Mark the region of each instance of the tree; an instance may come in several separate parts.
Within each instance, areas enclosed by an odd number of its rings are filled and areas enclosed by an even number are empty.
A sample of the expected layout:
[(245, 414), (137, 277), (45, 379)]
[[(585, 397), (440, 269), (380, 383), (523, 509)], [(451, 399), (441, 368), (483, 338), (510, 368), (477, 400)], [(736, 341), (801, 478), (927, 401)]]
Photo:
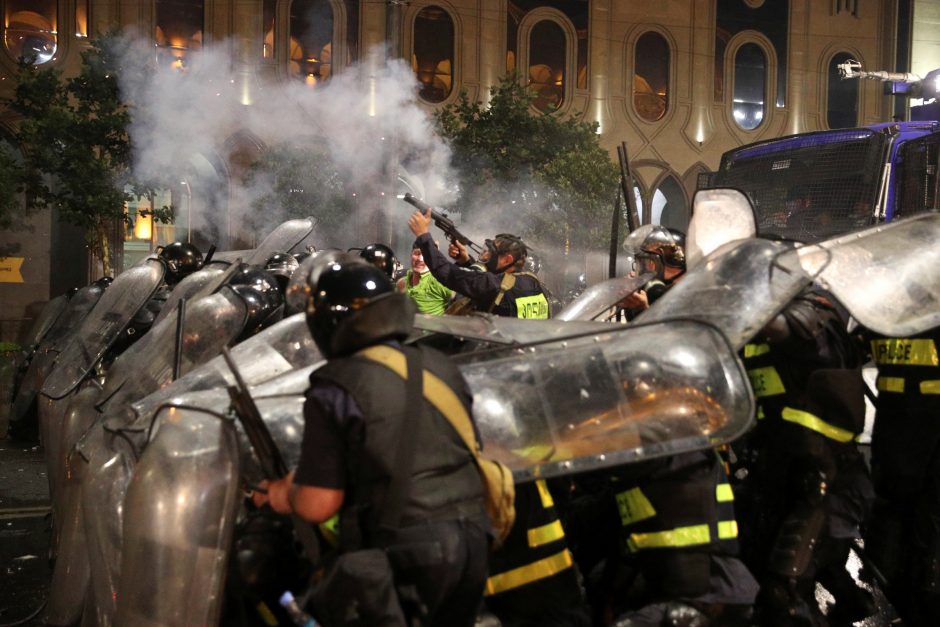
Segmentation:
[[(115, 223), (125, 221), (125, 202), (151, 193), (152, 187), (134, 180), (131, 168), (131, 141), (127, 130), (130, 123), (130, 108), (120, 97), (118, 75), (128, 58), (119, 53), (117, 34), (110, 34), (91, 42), (90, 47), (82, 53), (82, 64), (78, 76), (65, 80), (55, 68), (39, 68), (27, 58), (20, 61), (14, 98), (5, 104), (23, 118), (14, 136), (24, 151), (23, 165), (18, 171), (18, 191), (25, 192), (27, 210), (50, 208), (57, 211), (60, 219), (83, 229), (92, 254), (99, 258), (105, 275), (113, 274), (109, 234)], [(155, 212), (157, 220), (168, 221), (170, 210), (166, 207)], [(0, 214), (15, 210), (15, 203), (0, 204)], [(133, 70), (143, 72), (143, 64)]]
[(460, 188), (457, 203), (466, 213), (475, 207), (496, 206), (518, 208), (512, 222), (523, 226), (517, 230), (523, 237), (536, 236), (543, 241), (563, 246), (594, 247), (607, 246), (610, 209), (616, 195), (619, 171), (598, 141), (597, 126), (551, 113), (539, 114), (531, 106), (536, 96), (530, 89), (520, 84), (516, 75), (508, 75), (492, 90), (489, 107), (471, 101), (463, 91), (456, 102), (444, 108), (437, 116), (438, 131), (452, 143)]

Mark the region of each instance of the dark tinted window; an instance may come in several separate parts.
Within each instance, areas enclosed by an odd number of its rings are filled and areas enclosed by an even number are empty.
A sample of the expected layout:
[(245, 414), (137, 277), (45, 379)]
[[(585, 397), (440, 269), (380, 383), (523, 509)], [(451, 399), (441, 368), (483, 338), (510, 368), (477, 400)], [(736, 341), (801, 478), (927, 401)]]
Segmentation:
[(852, 58), (848, 53), (841, 53), (834, 56), (830, 62), (828, 72), (828, 91), (827, 124), (830, 129), (850, 128), (858, 125), (859, 80), (855, 79), (843, 80), (839, 75), (838, 65), (844, 63)]
[(733, 117), (738, 126), (746, 130), (756, 129), (762, 122), (766, 113), (766, 86), (767, 64), (764, 51), (755, 44), (749, 43), (740, 47), (735, 57), (734, 89), (732, 107)]
[(451, 93), (453, 88), (454, 44), (455, 30), (452, 18), (443, 8), (430, 6), (421, 10), (416, 17), (414, 27), (412, 64), (420, 85), (420, 96), (428, 102), (437, 103), (444, 101)]
[(668, 95), (669, 83), (670, 51), (668, 43), (663, 36), (655, 32), (648, 32), (641, 36), (636, 43), (634, 65), (633, 90), (634, 106), (639, 116), (648, 121), (656, 121), (662, 118), (668, 109), (669, 100)]

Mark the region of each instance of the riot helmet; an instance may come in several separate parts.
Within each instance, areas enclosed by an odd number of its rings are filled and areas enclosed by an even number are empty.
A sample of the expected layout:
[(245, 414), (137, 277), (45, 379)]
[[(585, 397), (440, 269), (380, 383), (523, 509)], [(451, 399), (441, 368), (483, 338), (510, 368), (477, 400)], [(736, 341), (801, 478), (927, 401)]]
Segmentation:
[(506, 233), (496, 234), (493, 239), (486, 239), (484, 243), (489, 255), (485, 263), (486, 270), (493, 273), (499, 273), (505, 271), (509, 266), (500, 267), (498, 259), (500, 255), (511, 254), (514, 260), (511, 265), (520, 268), (524, 266), (528, 251), (524, 242), (518, 237), (512, 234)]
[(523, 267), (523, 270), (526, 272), (537, 275), (540, 271), (541, 267), (541, 260), (537, 255), (533, 254), (527, 254)]
[(158, 254), (158, 258), (162, 261), (167, 270), (166, 282), (172, 285), (176, 284), (185, 277), (201, 269), (203, 265), (203, 256), (197, 247), (189, 243), (176, 241), (163, 247)]
[(680, 275), (686, 271), (685, 247), (686, 241), (685, 234), (678, 230), (658, 225), (646, 225), (630, 234), (624, 243), (624, 249), (634, 257), (634, 269), (639, 273), (645, 270), (654, 272), (658, 279), (668, 284), (675, 280), (676, 276), (666, 279), (666, 269), (671, 268), (679, 271)]
[(227, 287), (237, 294), (247, 306), (247, 314), (243, 332), (238, 339), (244, 339), (258, 332), (267, 326), (280, 320), (283, 313), (284, 298), (276, 277), (267, 271), (254, 269), (244, 266), (241, 271), (233, 277)]
[(390, 279), (394, 279), (401, 272), (402, 267), (391, 248), (381, 243), (374, 243), (367, 246), (360, 251), (359, 255), (368, 262), (382, 270)]
[(325, 249), (313, 253), (304, 259), (297, 270), (292, 275), (285, 292), (285, 314), (295, 314), (305, 311), (310, 291), (310, 285), (315, 283), (323, 269), (334, 262), (358, 260), (359, 258), (349, 253), (336, 249)]
[(328, 264), (310, 286), (311, 292), (307, 302), (307, 322), (314, 340), (323, 355), (328, 358), (339, 357), (388, 339), (404, 340), (411, 331), (416, 307), (407, 296), (396, 292), (388, 276), (376, 266), (358, 260), (350, 261), (339, 261)]
[(295, 256), (287, 253), (274, 253), (265, 263), (264, 270), (270, 273), (276, 277), (280, 289), (283, 293), (287, 288), (290, 278), (300, 265)]

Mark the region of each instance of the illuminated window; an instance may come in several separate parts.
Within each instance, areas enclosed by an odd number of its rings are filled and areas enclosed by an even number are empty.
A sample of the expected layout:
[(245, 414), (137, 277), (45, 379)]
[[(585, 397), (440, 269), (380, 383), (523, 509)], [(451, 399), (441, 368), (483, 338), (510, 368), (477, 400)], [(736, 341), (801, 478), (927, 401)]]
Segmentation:
[(274, 59), (275, 54), (274, 45), (275, 36), (276, 6), (276, 0), (263, 0), (262, 13), (263, 44), (262, 49), (262, 58), (267, 59)]
[(827, 125), (831, 129), (850, 128), (858, 126), (858, 103), (859, 99), (858, 80), (842, 80), (837, 66), (853, 59), (852, 55), (845, 53), (839, 53), (833, 57), (829, 64), (828, 75)]
[(289, 71), (291, 75), (303, 80), (307, 85), (314, 86), (323, 80), (328, 80), (331, 75), (332, 57), (332, 41), (334, 19), (332, 9), (328, 0), (294, 0), (291, 5), (290, 22)]
[(43, 64), (53, 59), (57, 49), (57, 0), (7, 0), (5, 4), (4, 25), (4, 40), (6, 48), (14, 58), (32, 59), (35, 64)]
[(655, 32), (647, 32), (638, 39), (635, 48), (633, 91), (634, 106), (637, 112), (644, 120), (652, 122), (660, 120), (665, 114), (668, 108), (670, 53), (669, 45), (663, 36)]
[(753, 130), (761, 124), (765, 116), (766, 110), (767, 61), (764, 51), (757, 45), (750, 42), (740, 47), (735, 55), (734, 70), (734, 84), (732, 112), (736, 125), (745, 130)]
[(79, 38), (87, 38), (89, 34), (89, 0), (77, 0), (75, 12), (76, 26), (75, 35)]
[(155, 0), (155, 39), (158, 61), (181, 70), (185, 69), (187, 55), (191, 52), (200, 50), (203, 42), (204, 22), (204, 4), (202, 0)]
[(454, 24), (450, 15), (442, 8), (435, 6), (429, 6), (422, 9), (415, 18), (414, 29), (412, 65), (420, 85), (420, 97), (429, 102), (438, 103), (443, 101), (451, 94), (453, 87), (454, 45)]
[(558, 108), (563, 104), (565, 85), (565, 62), (567, 55), (567, 43), (564, 31), (556, 22), (544, 20), (537, 23), (532, 29), (530, 39), (528, 78), (530, 87), (536, 92), (537, 97), (533, 105), (541, 111), (550, 111)]

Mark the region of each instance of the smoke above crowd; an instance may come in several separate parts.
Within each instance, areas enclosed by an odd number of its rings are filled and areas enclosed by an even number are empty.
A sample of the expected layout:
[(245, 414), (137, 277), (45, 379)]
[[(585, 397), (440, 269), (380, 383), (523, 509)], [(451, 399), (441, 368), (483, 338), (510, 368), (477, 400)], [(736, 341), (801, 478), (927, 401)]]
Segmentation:
[[(390, 197), (408, 190), (439, 207), (454, 199), (457, 178), (450, 165), (451, 150), (435, 130), (432, 115), (418, 104), (418, 85), (411, 67), (400, 59), (387, 59), (382, 49), (368, 51), (358, 63), (344, 68), (314, 87), (298, 79), (274, 76), (275, 68), (240, 64), (232, 53), (239, 48), (232, 42), (218, 42), (186, 57), (184, 62), (152, 64), (154, 45), (143, 38), (123, 39), (125, 68), (121, 73), (122, 97), (133, 106), (131, 135), (135, 149), (134, 164), (136, 178), (179, 189), (178, 198), (189, 205), (188, 227), (217, 235), (229, 232), (248, 233), (257, 239), (296, 212), (273, 201), (275, 178), (249, 176), (238, 170), (273, 146), (315, 147), (328, 155), (352, 202), (344, 206), (342, 224), (332, 232), (342, 234), (342, 240), (323, 241), (320, 246), (363, 246), (373, 239), (392, 244), (399, 255), (407, 255), (411, 243), (405, 220), (412, 209), (402, 201)], [(497, 232), (524, 232), (522, 218), (508, 198), (503, 206), (464, 207), (456, 217), (461, 229), (477, 242)], [(531, 181), (525, 181), (517, 197), (539, 192)], [(306, 214), (316, 217), (331, 207), (310, 207)], [(543, 258), (559, 256), (542, 249)], [(403, 174), (408, 186), (396, 180)], [(147, 68), (129, 72), (126, 67)]]

